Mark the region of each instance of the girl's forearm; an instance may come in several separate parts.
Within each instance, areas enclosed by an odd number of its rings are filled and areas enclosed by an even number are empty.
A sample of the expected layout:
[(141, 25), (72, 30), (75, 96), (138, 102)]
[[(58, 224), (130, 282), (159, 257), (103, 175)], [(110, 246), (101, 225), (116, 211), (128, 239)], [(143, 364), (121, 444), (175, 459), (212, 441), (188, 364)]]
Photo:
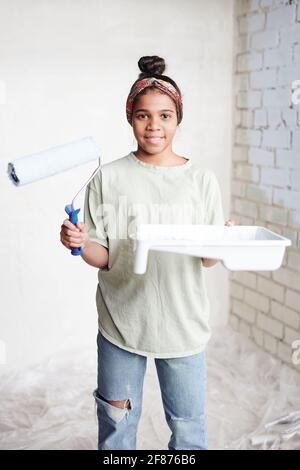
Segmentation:
[(97, 243), (90, 241), (88, 241), (84, 247), (81, 256), (87, 264), (102, 269), (107, 266), (109, 257), (109, 253), (107, 248)]
[[(94, 242), (88, 241), (84, 248), (81, 256), (87, 264), (102, 269), (107, 266), (109, 257), (109, 253), (107, 248), (99, 244)], [(219, 260), (207, 258), (202, 258), (202, 263), (204, 267), (211, 267), (218, 263)]]

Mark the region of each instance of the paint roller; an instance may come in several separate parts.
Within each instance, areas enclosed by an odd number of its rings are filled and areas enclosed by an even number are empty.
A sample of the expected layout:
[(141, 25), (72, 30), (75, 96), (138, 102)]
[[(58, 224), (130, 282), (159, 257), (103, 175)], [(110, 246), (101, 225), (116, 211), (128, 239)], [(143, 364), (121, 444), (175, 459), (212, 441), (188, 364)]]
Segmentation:
[[(69, 217), (69, 220), (75, 225), (78, 221), (78, 214), (81, 208), (75, 209), (74, 201), (100, 168), (101, 163), (100, 158), (100, 150), (93, 138), (89, 136), (66, 144), (61, 145), (19, 158), (13, 161), (8, 163), (8, 173), (9, 177), (17, 187), (51, 176), (55, 175), (80, 165), (82, 165), (96, 159), (99, 159), (99, 165), (88, 180), (76, 194), (71, 203), (65, 206), (65, 210)], [(74, 247), (70, 250), (72, 255), (81, 255), (82, 251), (81, 247)]]

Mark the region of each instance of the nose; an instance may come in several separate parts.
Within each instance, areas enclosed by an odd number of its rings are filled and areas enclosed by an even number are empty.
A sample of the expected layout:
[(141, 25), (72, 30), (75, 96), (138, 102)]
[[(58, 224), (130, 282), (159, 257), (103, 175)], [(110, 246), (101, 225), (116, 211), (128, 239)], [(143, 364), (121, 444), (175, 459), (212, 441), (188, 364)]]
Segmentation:
[(148, 122), (147, 129), (150, 130), (156, 130), (160, 129), (158, 118), (154, 117), (152, 117)]

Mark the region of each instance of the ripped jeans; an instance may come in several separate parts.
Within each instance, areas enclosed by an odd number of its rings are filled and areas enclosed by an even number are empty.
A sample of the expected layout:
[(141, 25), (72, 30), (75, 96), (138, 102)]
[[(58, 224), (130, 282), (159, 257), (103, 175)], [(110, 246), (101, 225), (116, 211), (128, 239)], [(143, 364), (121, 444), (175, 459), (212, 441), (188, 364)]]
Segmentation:
[[(93, 393), (97, 410), (98, 428), (98, 450), (136, 450), (136, 439), (137, 429), (142, 409), (142, 398), (144, 378), (148, 358), (122, 349), (108, 341), (98, 329), (97, 341), (98, 355), (98, 367), (97, 388)], [(205, 351), (191, 356), (165, 359), (155, 358), (155, 363), (157, 371), (166, 421), (171, 431), (171, 435), (168, 444), (168, 450), (181, 449), (190, 449), (207, 450), (207, 428), (205, 410), (206, 369)], [(123, 408), (119, 408), (105, 401), (127, 401)]]

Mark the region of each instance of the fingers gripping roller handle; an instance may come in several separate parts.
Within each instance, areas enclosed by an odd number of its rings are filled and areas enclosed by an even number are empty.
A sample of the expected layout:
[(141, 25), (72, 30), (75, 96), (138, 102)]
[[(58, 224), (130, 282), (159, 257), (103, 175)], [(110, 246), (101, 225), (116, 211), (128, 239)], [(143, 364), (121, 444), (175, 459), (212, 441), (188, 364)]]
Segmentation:
[[(69, 215), (69, 219), (75, 226), (78, 221), (78, 217), (77, 214), (79, 213), (80, 209), (81, 208), (74, 210), (72, 205), (66, 205), (65, 208), (66, 213)], [(71, 248), (71, 254), (75, 256), (81, 255), (82, 253), (82, 248), (80, 247), (75, 247)]]
[[(99, 160), (99, 167), (95, 169), (93, 173), (88, 180), (77, 193), (73, 199), (71, 204), (66, 205), (65, 208), (66, 213), (69, 215), (69, 219), (75, 226), (78, 221), (78, 217), (77, 215), (80, 211), (80, 207), (79, 209), (74, 209), (75, 204), (74, 200), (75, 201), (78, 196), (81, 192), (87, 185), (92, 179), (99, 170), (100, 168), (100, 157)], [(76, 256), (81, 255), (82, 255), (83, 249), (82, 247), (75, 247), (71, 248), (71, 254)]]

